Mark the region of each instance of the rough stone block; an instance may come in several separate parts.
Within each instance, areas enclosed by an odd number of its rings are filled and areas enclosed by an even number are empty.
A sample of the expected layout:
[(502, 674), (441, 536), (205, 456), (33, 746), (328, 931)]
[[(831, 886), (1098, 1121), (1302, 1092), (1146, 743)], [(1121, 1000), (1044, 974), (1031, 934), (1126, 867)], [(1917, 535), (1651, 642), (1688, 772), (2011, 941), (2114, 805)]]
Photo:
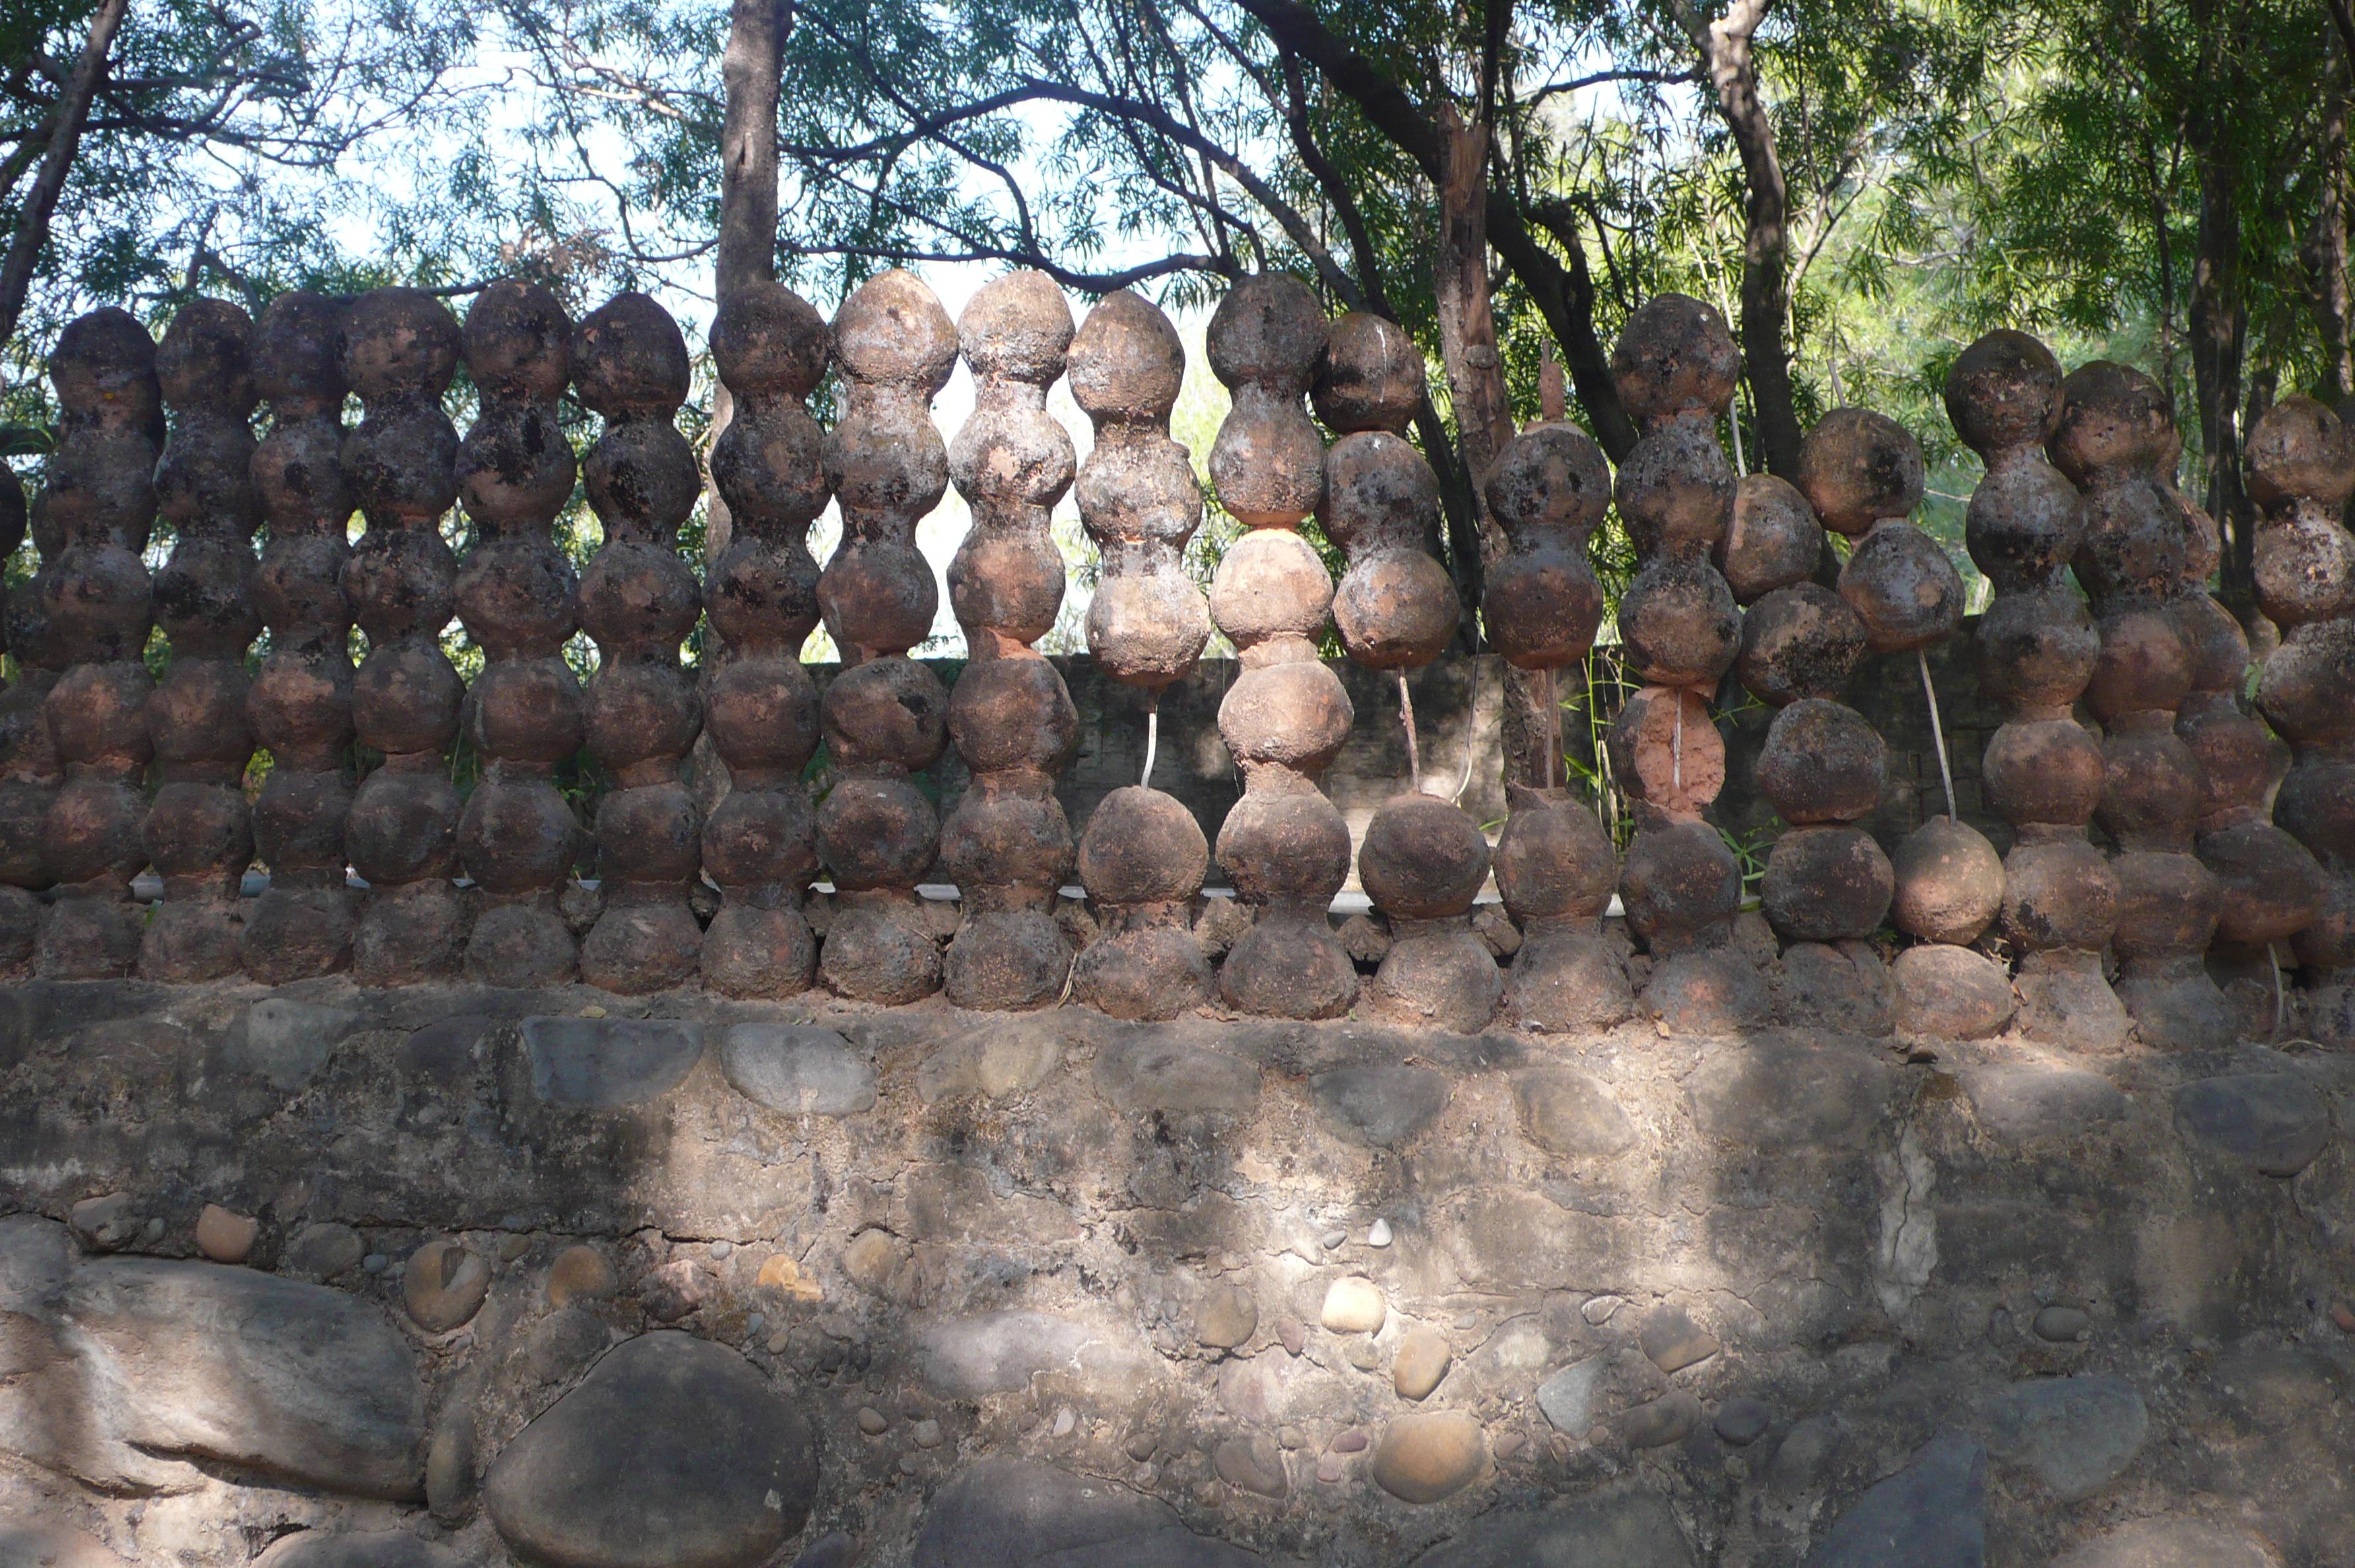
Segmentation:
[(846, 1115), (871, 1109), (877, 1098), (872, 1065), (836, 1030), (815, 1027), (747, 1023), (731, 1027), (720, 1037), (719, 1063), (728, 1082), (740, 1093), (769, 1109), (791, 1115)]
[(1391, 1148), (1407, 1143), (1438, 1119), (1448, 1104), (1452, 1088), (1444, 1074), (1428, 1069), (1401, 1065), (1376, 1065), (1343, 1068), (1316, 1076), (1310, 1090), (1322, 1120), (1335, 1131), (1377, 1147)]
[(817, 1457), (807, 1421), (741, 1355), (686, 1334), (664, 1331), (642, 1335), (609, 1353), (584, 1381), (507, 1445), (485, 1477), (485, 1502), (503, 1541), (526, 1559), (563, 1568), (640, 1568), (655, 1563), (739, 1568), (763, 1562), (801, 1528), (817, 1484)]
[(2203, 1080), (2186, 1084), (2176, 1093), (2176, 1125), (2187, 1138), (2236, 1157), (2264, 1175), (2294, 1177), (2320, 1153), (2330, 1135), (2329, 1113), (2318, 1093), (2304, 1081), (2288, 1073), (2247, 1073)]
[(568, 1107), (616, 1109), (649, 1103), (672, 1091), (682, 1082), (702, 1054), (703, 1038), (700, 1025), (668, 1020), (604, 1018), (537, 1017), (524, 1019), (520, 1032), (530, 1067), (533, 1091), (543, 1103)]

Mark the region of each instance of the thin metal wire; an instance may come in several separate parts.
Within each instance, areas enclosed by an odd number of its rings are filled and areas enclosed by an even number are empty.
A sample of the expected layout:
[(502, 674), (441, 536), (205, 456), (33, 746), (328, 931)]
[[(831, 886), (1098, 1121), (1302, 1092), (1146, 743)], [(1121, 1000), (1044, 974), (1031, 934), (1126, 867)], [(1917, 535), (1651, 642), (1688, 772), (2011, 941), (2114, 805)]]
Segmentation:
[(1141, 786), (1149, 788), (1157, 750), (1157, 719), (1158, 691), (1148, 699), (1147, 720), (1147, 741), (1140, 783)]

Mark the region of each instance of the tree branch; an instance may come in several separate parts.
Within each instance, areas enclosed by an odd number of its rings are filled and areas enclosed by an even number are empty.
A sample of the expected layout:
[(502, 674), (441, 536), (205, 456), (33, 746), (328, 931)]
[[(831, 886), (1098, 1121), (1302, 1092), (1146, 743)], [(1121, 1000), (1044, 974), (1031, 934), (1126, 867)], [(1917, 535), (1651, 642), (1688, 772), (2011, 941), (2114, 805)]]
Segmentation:
[(39, 173), (20, 215), (4, 264), (0, 264), (0, 345), (14, 336), (42, 251), (46, 248), (51, 219), (77, 150), (89, 108), (106, 67), (111, 46), (127, 8), (127, 0), (99, 0), (82, 54), (53, 112), (50, 139)]

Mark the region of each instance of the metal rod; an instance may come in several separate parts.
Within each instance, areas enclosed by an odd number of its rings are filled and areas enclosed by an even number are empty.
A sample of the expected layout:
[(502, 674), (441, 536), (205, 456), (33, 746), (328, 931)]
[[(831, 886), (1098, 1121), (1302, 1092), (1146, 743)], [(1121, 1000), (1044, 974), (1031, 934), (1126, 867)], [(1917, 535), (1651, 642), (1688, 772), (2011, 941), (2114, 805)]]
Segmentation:
[(1141, 786), (1149, 788), (1157, 750), (1157, 709), (1159, 693), (1156, 691), (1149, 697), (1147, 711), (1147, 741), (1140, 783)]
[(1394, 671), (1398, 688), (1401, 713), (1409, 756), (1412, 789), (1419, 795), (1422, 791), (1422, 772), (1417, 732), (1405, 670), (1401, 668)]
[(1685, 689), (1680, 688), (1672, 690), (1675, 706), (1672, 736), (1672, 788), (1679, 796), (1682, 793), (1681, 764), (1682, 712)]
[(1938, 701), (1923, 649), (1917, 648), (1917, 662), (1926, 699), (1949, 819), (1958, 820), (1949, 763), (1944, 740)]

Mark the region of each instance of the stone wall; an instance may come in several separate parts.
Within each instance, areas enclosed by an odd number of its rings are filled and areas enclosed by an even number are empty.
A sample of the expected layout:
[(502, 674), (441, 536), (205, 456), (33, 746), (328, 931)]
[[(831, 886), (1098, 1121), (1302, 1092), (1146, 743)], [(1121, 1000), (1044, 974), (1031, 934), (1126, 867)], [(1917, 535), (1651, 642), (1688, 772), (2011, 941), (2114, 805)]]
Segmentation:
[(2355, 1157), (2340, 1060), (2302, 1049), (2069, 1058), (1997, 1043), (1906, 1055), (1842, 1029), (1754, 930), (1742, 950), (1774, 992), (1779, 1021), (1742, 1038), (1665, 1041), (1649, 1023), (1572, 1039), (1220, 1019), (1123, 1025), (1080, 1008), (1022, 1016), (549, 991), (26, 984), (0, 996), (0, 1543), (11, 1563), (370, 1565), (714, 1563), (1506, 1568), (1507, 1564), (2343, 1564), (2350, 1561)]

